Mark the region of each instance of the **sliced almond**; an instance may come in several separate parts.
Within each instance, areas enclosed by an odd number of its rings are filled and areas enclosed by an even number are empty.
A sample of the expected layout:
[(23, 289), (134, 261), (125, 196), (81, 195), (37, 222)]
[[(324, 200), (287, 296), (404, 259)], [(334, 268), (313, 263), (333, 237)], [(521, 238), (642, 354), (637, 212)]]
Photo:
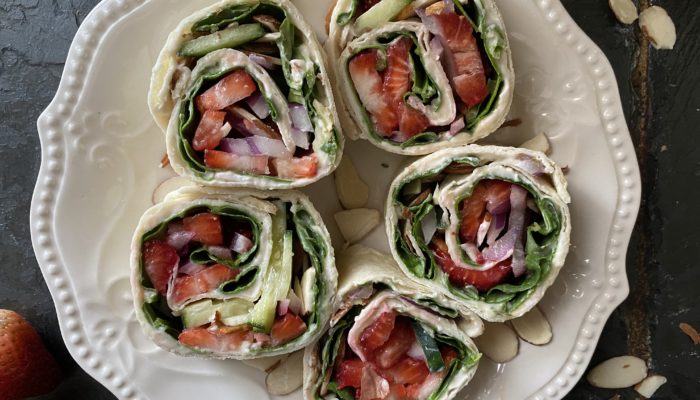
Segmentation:
[(641, 29), (648, 37), (655, 49), (673, 49), (676, 39), (676, 34), (675, 25), (665, 9), (658, 6), (652, 6), (642, 11), (639, 17), (639, 24)]
[(349, 209), (360, 208), (366, 206), (369, 195), (369, 186), (360, 178), (352, 161), (348, 156), (344, 156), (335, 173), (335, 183), (338, 196), (341, 203), (344, 208)]
[(626, 24), (630, 24), (635, 21), (638, 17), (638, 11), (636, 5), (630, 0), (609, 0), (609, 5), (614, 14), (619, 22)]
[(365, 237), (370, 232), (380, 223), (381, 216), (379, 211), (374, 209), (360, 208), (342, 211), (335, 214), (334, 217), (342, 235), (348, 243), (353, 243), (358, 241)]
[(248, 360), (242, 360), (243, 363), (249, 366), (268, 373), (277, 367), (278, 365), (290, 356), (286, 354), (284, 355), (266, 357)]
[(517, 356), (519, 347), (519, 341), (517, 336), (513, 330), (509, 325), (502, 323), (485, 322), (485, 329), (482, 335), (474, 339), (477, 348), (488, 358), (497, 363), (504, 363), (509, 361)]
[(427, 7), (426, 7), (425, 11), (426, 15), (432, 15), (439, 14), (444, 10), (445, 4), (444, 2), (440, 1), (439, 1), (435, 3)]
[(518, 336), (529, 343), (536, 345), (544, 345), (549, 343), (552, 338), (552, 329), (550, 324), (543, 313), (536, 307), (527, 313), (518, 318), (511, 320), (511, 323)]
[(666, 378), (660, 375), (650, 375), (641, 382), (634, 387), (635, 391), (636, 391), (641, 395), (646, 398), (651, 398), (658, 389), (661, 386), (667, 382)]
[(546, 154), (550, 154), (550, 144), (548, 139), (544, 133), (541, 133), (521, 144), (520, 147), (532, 150), (539, 151)]
[(647, 367), (645, 362), (639, 358), (632, 356), (622, 356), (609, 359), (601, 363), (595, 367), (588, 373), (587, 378), (588, 382), (593, 386), (600, 388), (617, 389), (630, 387), (642, 381), (647, 375)]
[(302, 350), (293, 353), (285, 360), (281, 362), (278, 366), (270, 371), (266, 378), (266, 384), (268, 392), (272, 395), (280, 396), (289, 394), (301, 387), (303, 380), (303, 357), (304, 351)]
[(167, 194), (172, 192), (185, 186), (189, 186), (194, 184), (186, 178), (180, 176), (176, 176), (167, 179), (160, 184), (154, 191), (152, 196), (152, 200), (153, 204), (157, 204), (162, 202)]
[(694, 327), (689, 324), (685, 323), (680, 323), (679, 326), (682, 332), (686, 334), (692, 340), (695, 345), (700, 344), (700, 335)]

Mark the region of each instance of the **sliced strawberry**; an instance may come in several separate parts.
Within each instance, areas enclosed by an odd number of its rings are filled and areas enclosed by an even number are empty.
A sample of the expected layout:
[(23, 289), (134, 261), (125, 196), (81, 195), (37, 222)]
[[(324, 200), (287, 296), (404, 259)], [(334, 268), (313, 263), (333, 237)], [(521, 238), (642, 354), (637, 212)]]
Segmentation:
[(453, 347), (449, 346), (445, 346), (440, 348), (440, 350), (443, 360), (445, 367), (449, 367), (452, 362), (453, 361), (458, 358), (458, 354), (457, 352)]
[(288, 313), (281, 317), (277, 317), (272, 327), (271, 333), (270, 333), (272, 345), (275, 346), (288, 342), (304, 333), (307, 329), (307, 327), (303, 320), (298, 316), (291, 313)]
[[(492, 210), (497, 209), (501, 205), (507, 205), (509, 209), (510, 201), (510, 195), (512, 183), (506, 181), (494, 180), (481, 181), (485, 184), (487, 191), (485, 198), (487, 205), (487, 209)], [(507, 209), (503, 211), (508, 211)]]
[(257, 87), (254, 80), (245, 70), (239, 69), (225, 76), (203, 93), (196, 97), (195, 101), (199, 111), (203, 113), (208, 110), (218, 111), (248, 97), (256, 91)]
[(361, 384), (362, 372), (364, 364), (360, 359), (351, 359), (342, 361), (335, 371), (335, 378), (339, 389), (347, 387), (360, 388)]
[(174, 269), (179, 264), (179, 257), (175, 248), (160, 240), (149, 240), (143, 244), (142, 252), (143, 256), (143, 262), (146, 273), (154, 287), (160, 294), (166, 294), (167, 290), (167, 286)]
[(383, 95), (383, 85), (382, 78), (377, 70), (378, 53), (375, 49), (364, 51), (354, 57), (349, 63), (349, 70), (353, 83), (361, 102), (370, 115), (379, 133), (384, 136), (390, 136), (394, 130), (399, 126), (398, 114), (393, 106), (392, 107)]
[(365, 354), (369, 354), (387, 342), (394, 327), (396, 316), (396, 311), (388, 311), (383, 313), (368, 327), (363, 331), (360, 337), (360, 343), (364, 350)]
[(434, 238), (430, 245), (442, 270), (448, 274), (451, 283), (457, 286), (463, 287), (467, 285), (471, 285), (481, 292), (485, 292), (505, 281), (512, 275), (511, 258), (507, 259), (491, 268), (484, 270), (476, 270), (458, 267), (451, 258), (447, 250), (447, 246), (443, 240)]
[(486, 76), (479, 48), (471, 25), (466, 17), (453, 12), (443, 12), (430, 17), (435, 19), (438, 29), (438, 34), (444, 38), (454, 57), (454, 75), (452, 83), (460, 99), (470, 108), (484, 100), (488, 94)]
[(222, 225), (219, 216), (211, 213), (204, 212), (183, 219), (184, 228), (193, 233), (193, 237), (192, 240), (199, 242), (205, 245), (215, 246), (219, 246), (223, 244), (223, 240)]
[(411, 347), (416, 340), (414, 331), (409, 320), (402, 317), (396, 319), (393, 331), (386, 342), (374, 352), (375, 360), (378, 366), (385, 369), (390, 368), (400, 360)]
[(402, 384), (412, 384), (422, 382), (430, 373), (425, 362), (421, 360), (416, 360), (406, 356), (389, 369), (385, 370), (383, 375), (393, 383)]
[(179, 342), (185, 345), (196, 349), (213, 351), (214, 352), (228, 352), (237, 350), (243, 342), (252, 341), (253, 335), (250, 330), (244, 328), (230, 332), (224, 332), (217, 330), (213, 330), (206, 328), (193, 328), (183, 330), (178, 337)]
[(230, 125), (224, 125), (224, 121), (226, 116), (226, 112), (207, 110), (202, 116), (196, 130), (192, 143), (193, 148), (197, 151), (202, 151), (206, 149), (210, 150), (216, 148), (224, 137), (227, 135), (230, 130)]
[(486, 185), (481, 181), (473, 188), (471, 195), (462, 202), (460, 211), (462, 219), (462, 222), (460, 228), (460, 239), (462, 243), (475, 243), (479, 226), (482, 222), (486, 206), (486, 196), (488, 192)]
[(399, 130), (407, 137), (409, 138), (425, 131), (431, 123), (426, 116), (420, 111), (402, 102), (399, 107), (401, 117), (400, 118)]
[(310, 155), (298, 158), (276, 158), (272, 160), (273, 167), (279, 177), (283, 178), (294, 179), (314, 177), (318, 171), (318, 160), (315, 154)]
[(240, 270), (234, 270), (222, 264), (215, 264), (202, 269), (192, 275), (185, 275), (177, 277), (175, 281), (172, 295), (172, 299), (175, 304), (182, 304), (198, 295), (208, 293), (214, 290), (224, 283), (233, 279), (239, 274)]
[(266, 175), (270, 173), (268, 166), (269, 157), (265, 156), (250, 156), (238, 155), (216, 150), (205, 150), (204, 161), (207, 167), (215, 169), (230, 170), (243, 173), (250, 173), (258, 175)]
[(398, 107), (403, 101), (403, 97), (409, 90), (411, 86), (411, 73), (409, 63), (409, 52), (412, 45), (412, 40), (403, 36), (390, 45), (387, 52), (387, 67), (384, 73), (383, 84), (383, 90), (387, 99), (393, 107)]

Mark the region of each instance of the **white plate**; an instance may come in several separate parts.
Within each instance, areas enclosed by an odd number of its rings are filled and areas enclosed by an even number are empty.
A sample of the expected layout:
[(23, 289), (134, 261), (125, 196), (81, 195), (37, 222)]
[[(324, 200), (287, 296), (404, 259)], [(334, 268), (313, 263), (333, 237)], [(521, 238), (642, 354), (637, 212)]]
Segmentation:
[[(182, 17), (212, 2), (205, 0), (104, 0), (93, 10), (80, 27), (72, 45), (56, 97), (37, 121), (42, 145), (42, 163), (31, 208), (31, 232), (36, 255), (55, 302), (62, 332), (70, 353), (85, 370), (122, 399), (267, 398), (263, 374), (235, 361), (215, 361), (181, 358), (162, 351), (145, 338), (133, 316), (129, 284), (129, 247), (132, 231), (143, 211), (151, 205), (151, 194), (158, 183), (173, 173), (157, 167), (164, 152), (164, 139), (148, 113), (146, 97), (151, 67), (167, 35)], [(608, 315), (628, 294), (624, 257), (639, 206), (640, 180), (634, 149), (626, 126), (612, 69), (602, 52), (581, 32), (557, 0), (498, 0), (512, 45), (517, 80), (511, 117), (524, 121), (519, 127), (505, 129), (492, 139), (500, 143), (518, 144), (536, 132), (546, 132), (552, 141), (554, 159), (570, 169), (569, 176), (573, 225), (572, 247), (565, 268), (540, 305), (553, 325), (554, 340), (542, 348), (523, 343), (518, 358), (502, 366), (484, 360), (463, 398), (561, 398), (572, 388), (584, 372)], [(352, 157), (373, 189), (369, 205), (382, 210), (388, 184), (404, 160), (361, 141), (347, 145), (346, 155)], [(332, 214), (339, 207), (330, 177), (307, 189), (337, 240)], [(296, 2), (320, 35), (325, 15), (326, 1), (300, 0)], [(365, 241), (381, 249), (387, 249), (383, 226), (378, 228)], [(289, 398), (302, 398), (298, 391)]]

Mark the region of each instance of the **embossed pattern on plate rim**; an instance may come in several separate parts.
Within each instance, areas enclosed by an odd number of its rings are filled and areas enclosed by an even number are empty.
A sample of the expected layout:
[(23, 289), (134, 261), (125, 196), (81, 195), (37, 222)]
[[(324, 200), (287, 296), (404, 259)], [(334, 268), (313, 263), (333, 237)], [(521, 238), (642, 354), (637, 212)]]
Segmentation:
[[(62, 334), (69, 351), (83, 369), (120, 398), (133, 400), (145, 398), (138, 389), (124, 379), (125, 371), (119, 371), (110, 361), (97, 358), (98, 351), (92, 348), (83, 329), (76, 301), (55, 241), (55, 229), (52, 223), (55, 216), (56, 199), (63, 179), (66, 150), (63, 145), (62, 128), (71, 114), (83, 89), (85, 72), (90, 68), (95, 54), (109, 26), (141, 5), (148, 0), (107, 0), (98, 4), (88, 15), (80, 26), (69, 51), (62, 77), (55, 97), (39, 118), (37, 123), (42, 149), (42, 161), (31, 205), (30, 218), (32, 241), (37, 259), (54, 301)], [(592, 355), (605, 323), (611, 313), (626, 297), (629, 291), (624, 259), (640, 204), (641, 190), (639, 170), (634, 149), (623, 114), (616, 80), (612, 68), (603, 53), (578, 27), (558, 0), (536, 0), (535, 4), (549, 25), (578, 55), (595, 81), (598, 110), (614, 164), (618, 187), (617, 204), (605, 252), (605, 281), (600, 285), (601, 292), (592, 303), (579, 330), (576, 342), (566, 362), (548, 382), (532, 395), (532, 399), (559, 399), (570, 391), (582, 375)]]

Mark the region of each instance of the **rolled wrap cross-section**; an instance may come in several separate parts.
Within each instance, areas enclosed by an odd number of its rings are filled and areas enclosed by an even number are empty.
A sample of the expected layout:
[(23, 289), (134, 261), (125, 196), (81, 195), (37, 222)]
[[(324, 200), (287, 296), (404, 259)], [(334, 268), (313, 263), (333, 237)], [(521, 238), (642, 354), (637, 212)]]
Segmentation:
[(482, 318), (491, 321), (503, 321), (521, 316), (537, 304), (562, 268), (568, 251), (570, 235), (569, 195), (566, 189), (566, 181), (560, 168), (542, 153), (518, 148), (470, 145), (436, 152), (411, 164), (392, 182), (386, 207), (386, 227), (393, 256), (407, 275), (439, 292), (446, 293), (462, 301)]
[(174, 171), (203, 185), (271, 189), (280, 189), (305, 186), (331, 173), (339, 163), (342, 153), (343, 139), (321, 48), (314, 34), (297, 9), (288, 0), (225, 0), (197, 12), (183, 20), (170, 35), (153, 69), (149, 94), (149, 105), (156, 122), (165, 130), (168, 156)]
[(329, 330), (314, 344), (306, 349), (304, 360), (304, 398), (309, 400), (323, 398), (358, 399), (451, 399), (473, 378), (480, 356), (470, 337), (478, 335), (484, 330), (481, 320), (468, 309), (443, 294), (433, 293), (430, 289), (407, 278), (389, 256), (357, 244), (342, 252), (337, 259), (339, 271), (339, 289)]
[(341, 112), (347, 136), (359, 131), (359, 136), (390, 152), (414, 155), (427, 154), (442, 148), (472, 143), (494, 132), (504, 121), (512, 101), (514, 81), (510, 50), (503, 21), (493, 0), (415, 0), (339, 0), (330, 15), (329, 37), (326, 47), (330, 60), (337, 60), (333, 68)]
[(301, 349), (319, 336), (329, 319), (337, 285), (337, 274), (329, 235), (318, 213), (305, 195), (293, 191), (270, 193), (251, 191), (231, 191), (186, 187), (168, 195), (164, 201), (148, 210), (142, 217), (133, 237), (131, 261), (131, 280), (137, 318), (147, 335), (162, 348), (180, 355), (219, 358), (247, 359), (287, 353)]

